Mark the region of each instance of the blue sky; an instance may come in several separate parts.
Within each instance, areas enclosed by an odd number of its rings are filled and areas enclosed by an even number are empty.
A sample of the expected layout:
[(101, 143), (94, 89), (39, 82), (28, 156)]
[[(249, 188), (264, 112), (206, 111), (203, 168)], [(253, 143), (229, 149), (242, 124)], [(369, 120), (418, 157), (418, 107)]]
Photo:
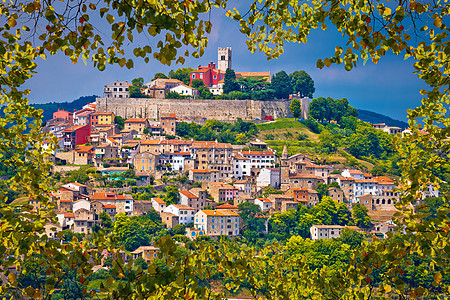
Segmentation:
[[(413, 74), (412, 59), (404, 61), (402, 57), (388, 55), (375, 65), (369, 61), (365, 66), (360, 64), (350, 72), (345, 71), (342, 65), (319, 70), (315, 67), (317, 59), (332, 56), (335, 46), (345, 47), (342, 37), (330, 28), (325, 32), (319, 29), (312, 31), (307, 44), (285, 43), (285, 52), (279, 59), (268, 61), (262, 53), (250, 54), (245, 43), (246, 37), (238, 31), (238, 27), (235, 22), (224, 17), (222, 11), (216, 10), (211, 13), (213, 29), (209, 37), (209, 44), (203, 56), (199, 59), (187, 58), (185, 65), (195, 68), (199, 65), (206, 65), (211, 61), (217, 62), (217, 47), (232, 47), (232, 67), (237, 71), (269, 71), (273, 74), (282, 70), (288, 73), (298, 70), (304, 70), (309, 73), (315, 82), (316, 91), (313, 97), (347, 98), (352, 106), (385, 114), (398, 119), (406, 120), (406, 110), (420, 105), (419, 89), (426, 86)], [(167, 74), (169, 70), (183, 66), (178, 65), (166, 66), (152, 60), (147, 64), (136, 58), (135, 67), (131, 70), (117, 66), (107, 66), (103, 72), (81, 62), (74, 65), (64, 55), (57, 55), (38, 62), (37, 74), (25, 86), (32, 91), (29, 97), (31, 103), (61, 102), (74, 100), (81, 96), (97, 94), (102, 96), (104, 84), (118, 80), (129, 81), (137, 77), (143, 77), (145, 82), (150, 81), (155, 73), (162, 72)], [(135, 45), (144, 46), (143, 39), (135, 39)]]

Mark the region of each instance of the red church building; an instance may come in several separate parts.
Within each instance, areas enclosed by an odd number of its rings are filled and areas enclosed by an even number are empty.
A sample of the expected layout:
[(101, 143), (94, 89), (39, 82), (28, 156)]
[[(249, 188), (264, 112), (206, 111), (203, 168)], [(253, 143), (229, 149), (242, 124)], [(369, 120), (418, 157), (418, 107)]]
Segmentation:
[(216, 67), (215, 63), (211, 62), (206, 66), (198, 66), (198, 69), (191, 72), (190, 77), (190, 81), (191, 85), (194, 79), (198, 79), (202, 80), (207, 87), (216, 86), (218, 85), (219, 81), (224, 79), (225, 77), (225, 71), (216, 68)]

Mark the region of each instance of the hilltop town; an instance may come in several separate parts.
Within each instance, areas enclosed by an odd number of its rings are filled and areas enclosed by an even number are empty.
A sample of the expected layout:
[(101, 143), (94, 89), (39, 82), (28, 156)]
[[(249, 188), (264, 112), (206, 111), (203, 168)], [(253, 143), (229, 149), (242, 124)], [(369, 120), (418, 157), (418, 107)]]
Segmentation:
[[(272, 241), (287, 243), (297, 236), (314, 241), (339, 240), (339, 245), (359, 243), (363, 240), (383, 239), (398, 230), (393, 220), (401, 194), (397, 188), (396, 154), (389, 149), (393, 134), (409, 134), (409, 130), (380, 124), (369, 124), (357, 119), (355, 110), (346, 99), (317, 98), (312, 100), (301, 93), (290, 94), (284, 99), (260, 100), (240, 99), (200, 99), (198, 90), (180, 80), (171, 78), (157, 78), (147, 84), (138, 86), (120, 80), (104, 86), (104, 96), (72, 112), (58, 109), (42, 128), (43, 132), (53, 134), (57, 142), (56, 149), (50, 139), (43, 146), (51, 152), (52, 174), (58, 190), (49, 196), (54, 204), (55, 221), (44, 226), (47, 237), (66, 243), (74, 237), (84, 241), (100, 230), (114, 235), (124, 247), (123, 258), (139, 258), (146, 264), (157, 258), (160, 250), (154, 243), (163, 235), (170, 234), (181, 246), (200, 240), (231, 240), (260, 247)], [(213, 62), (190, 72), (189, 81), (202, 80), (213, 96), (223, 95), (225, 71), (231, 66), (231, 61), (221, 60), (224, 50), (231, 59), (231, 49), (219, 48), (218, 69)], [(269, 73), (235, 72), (239, 76), (265, 82), (272, 80)], [(14, 201), (27, 201), (36, 212), (46, 206), (32, 199), (20, 198)], [(108, 269), (112, 255), (104, 250), (105, 257), (96, 269)], [(423, 202), (440, 194), (431, 187), (422, 197)], [(299, 108), (296, 113), (292, 105), (296, 100)]]

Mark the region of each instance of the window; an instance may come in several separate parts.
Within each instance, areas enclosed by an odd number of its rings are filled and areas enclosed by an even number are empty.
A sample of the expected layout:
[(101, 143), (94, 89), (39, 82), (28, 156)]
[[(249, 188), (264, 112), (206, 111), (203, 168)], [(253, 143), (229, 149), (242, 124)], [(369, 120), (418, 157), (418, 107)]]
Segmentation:
[(200, 74), (200, 79), (203, 79), (203, 74)]
[(192, 79), (195, 79), (195, 74), (192, 74)]

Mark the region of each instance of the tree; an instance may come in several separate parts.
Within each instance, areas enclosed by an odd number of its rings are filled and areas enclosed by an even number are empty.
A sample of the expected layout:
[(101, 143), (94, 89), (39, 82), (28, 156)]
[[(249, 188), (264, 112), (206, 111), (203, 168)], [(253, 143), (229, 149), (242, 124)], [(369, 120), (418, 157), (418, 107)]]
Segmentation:
[(190, 83), (190, 75), (193, 70), (194, 72), (194, 69), (190, 67), (187, 67), (183, 68), (177, 68), (179, 69), (169, 71), (169, 77), (175, 79), (177, 79), (181, 81), (186, 85), (189, 85)]
[(241, 218), (245, 225), (245, 228), (251, 231), (259, 232), (263, 232), (265, 229), (265, 223), (266, 219), (264, 218), (256, 218), (255, 216), (261, 213), (261, 210), (259, 206), (253, 203), (247, 202), (243, 202), (238, 205), (239, 210), (239, 214)]
[(132, 84), (129, 88), (130, 97), (133, 98), (143, 98), (150, 97), (141, 93), (141, 88), (146, 88), (148, 87), (144, 85), (144, 79), (141, 77), (140, 77), (132, 80)]
[(344, 228), (341, 232), (339, 238), (337, 239), (341, 241), (346, 244), (347, 244), (353, 249), (359, 249), (364, 239), (364, 235), (354, 230), (348, 228)]
[(301, 115), (301, 103), (298, 99), (294, 98), (291, 102), (289, 106), (289, 108), (291, 112), (293, 115), (294, 119), (298, 119)]
[(115, 116), (115, 117), (114, 121), (117, 126), (118, 129), (121, 130), (124, 128), (124, 121), (127, 120), (120, 116)]
[(307, 73), (303, 70), (301, 71), (295, 71), (291, 74), (289, 76), (291, 79), (291, 83), (293, 91), (293, 93), (299, 93), (301, 97), (305, 97), (312, 98), (315, 91), (314, 82), (308, 73)]
[(236, 80), (236, 76), (234, 70), (228, 68), (225, 73), (224, 84), (223, 89), (223, 93), (226, 94), (227, 94), (233, 91), (240, 91), (240, 87), (238, 82)]
[(153, 78), (152, 80), (159, 79), (168, 79), (167, 75), (166, 75), (163, 73), (159, 73), (161, 72), (157, 73), (156, 73)]
[(103, 211), (99, 214), (99, 218), (101, 223), (102, 228), (103, 228), (107, 231), (108, 231), (112, 230), (113, 226), (113, 223), (111, 218), (109, 214), (108, 214), (104, 211)]
[(368, 213), (368, 209), (364, 206), (358, 203), (357, 203), (353, 206), (352, 213), (353, 219), (356, 226), (363, 228), (367, 228), (371, 225), (371, 221), (370, 218), (367, 213)]
[(206, 87), (204, 83), (201, 79), (193, 79), (191, 85), (192, 87), (197, 89), (203, 86), (205, 86)]
[(271, 88), (275, 90), (275, 97), (279, 99), (287, 99), (292, 92), (292, 87), (291, 82), (289, 77), (285, 71), (280, 71), (273, 76), (271, 82)]
[(163, 199), (166, 202), (167, 206), (171, 204), (177, 204), (179, 200), (179, 192), (178, 187), (174, 186), (167, 186), (167, 191)]

